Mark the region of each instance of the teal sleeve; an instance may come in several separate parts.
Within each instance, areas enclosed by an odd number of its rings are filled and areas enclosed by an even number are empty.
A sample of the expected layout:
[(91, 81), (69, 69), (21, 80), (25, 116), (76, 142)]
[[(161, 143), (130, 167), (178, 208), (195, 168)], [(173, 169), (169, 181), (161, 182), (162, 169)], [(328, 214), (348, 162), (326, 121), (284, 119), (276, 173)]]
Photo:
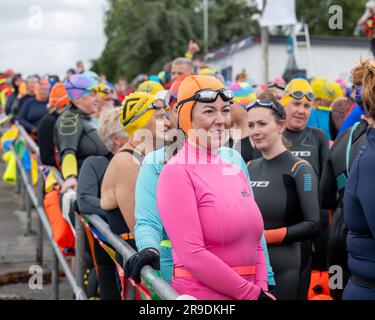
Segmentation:
[(134, 231), (137, 248), (140, 251), (146, 248), (154, 248), (160, 251), (160, 245), (163, 235), (163, 226), (156, 205), (156, 191), (158, 178), (152, 164), (144, 163), (141, 167), (136, 183), (135, 200), (135, 215), (136, 223)]
[[(252, 190), (251, 185), (251, 181), (250, 177), (249, 172), (244, 161), (242, 157), (236, 150), (227, 148), (222, 148), (221, 151), (221, 155), (222, 159), (240, 167), (245, 173), (247, 177), (250, 187), (251, 192)], [(270, 263), (267, 245), (263, 234), (262, 241), (262, 243), (266, 261), (268, 278), (268, 285), (272, 285), (275, 286), (274, 272)]]
[[(267, 268), (268, 280), (268, 285), (276, 286), (275, 285), (274, 273), (270, 263), (268, 251), (268, 248), (263, 234), (262, 239), (262, 244), (265, 256)], [(252, 193), (251, 182), (249, 172), (244, 161), (243, 162), (242, 156), (240, 160), (241, 162), (241, 168), (243, 169), (247, 176), (250, 185), (250, 189)]]
[(262, 243), (266, 261), (268, 278), (268, 285), (271, 286), (269, 285), (275, 286), (276, 284), (272, 267), (270, 263), (268, 251), (268, 248), (265, 239), (264, 234), (262, 237)]
[(157, 249), (160, 253), (160, 263), (161, 273), (164, 280), (170, 283), (172, 278), (172, 269), (173, 267), (172, 252), (171, 248), (161, 247), (160, 244), (162, 240), (168, 239), (163, 226), (156, 204), (156, 193), (159, 175), (162, 167), (158, 164), (145, 160), (142, 165), (137, 179), (135, 195), (135, 214), (136, 224), (134, 230), (136, 244), (138, 251), (151, 247)]

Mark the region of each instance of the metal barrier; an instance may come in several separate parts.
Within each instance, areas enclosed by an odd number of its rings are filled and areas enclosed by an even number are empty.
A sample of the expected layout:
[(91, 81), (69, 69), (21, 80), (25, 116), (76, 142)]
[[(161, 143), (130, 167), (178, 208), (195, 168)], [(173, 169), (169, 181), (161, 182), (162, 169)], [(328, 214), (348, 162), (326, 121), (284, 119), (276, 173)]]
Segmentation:
[[(42, 175), (39, 169), (38, 176), (37, 194), (35, 192), (31, 182), (31, 178), (24, 168), (22, 162), (19, 158), (13, 145), (12, 144), (11, 149), (16, 155), (17, 169), (17, 182), (16, 189), (20, 189), (23, 201), (23, 205), (27, 212), (27, 226), (26, 235), (33, 233), (31, 229), (32, 224), (31, 203), (33, 204), (38, 214), (39, 219), (37, 239), (38, 246), (36, 257), (38, 264), (43, 265), (43, 250), (44, 230), (53, 248), (53, 262), (52, 281), (53, 299), (59, 299), (58, 280), (58, 268), (60, 264), (63, 269), (77, 300), (88, 300), (83, 288), (84, 272), (84, 239), (85, 235), (84, 228), (78, 214), (75, 215), (76, 253), (76, 265), (75, 276), (65, 257), (54, 240), (48, 219), (43, 206), (43, 195), (44, 185)], [(86, 215), (85, 217), (107, 240), (113, 247), (123, 257), (124, 263), (137, 252), (118, 236), (112, 233), (107, 223), (102, 220), (98, 215)], [(150, 266), (144, 266), (141, 271), (141, 277), (150, 284), (152, 290), (164, 300), (174, 300), (186, 297), (180, 295), (165, 281), (161, 278), (155, 275), (155, 270)], [(39, 148), (27, 133), (24, 128), (17, 123), (19, 130), (19, 137), (25, 141), (30, 151), (38, 156), (38, 165), (40, 164), (39, 153)], [(60, 174), (56, 171), (55, 176), (60, 186), (63, 182)], [(135, 298), (133, 294), (129, 296)], [(22, 177), (22, 182), (19, 178)]]
[[(87, 297), (81, 285), (77, 284), (74, 274), (71, 269), (68, 262), (58, 246), (54, 241), (51, 228), (43, 206), (43, 179), (41, 173), (38, 171), (38, 183), (37, 187), (38, 193), (36, 194), (29, 175), (24, 168), (22, 162), (19, 158), (13, 145), (11, 145), (10, 150), (15, 153), (17, 168), (17, 180), (20, 184), (27, 213), (27, 226), (26, 235), (33, 234), (31, 229), (32, 221), (32, 205), (33, 205), (38, 215), (39, 221), (38, 238), (37, 261), (42, 267), (43, 263), (43, 235), (45, 231), (50, 242), (53, 250), (52, 286), (53, 298), (57, 300), (59, 297), (58, 286), (59, 264), (60, 264), (70, 285), (77, 300), (87, 300)], [(39, 156), (39, 150), (35, 143), (27, 134), (23, 128), (18, 125), (20, 134), (20, 138), (25, 139), (28, 148)]]
[[(112, 233), (107, 223), (102, 220), (98, 215), (85, 215), (85, 217), (107, 240), (119, 254), (123, 257), (123, 261), (127, 261), (132, 256), (137, 252), (127, 243), (117, 235)], [(155, 270), (150, 266), (144, 266), (141, 271), (141, 277), (149, 283), (150, 283), (153, 291), (163, 299), (168, 300), (177, 300), (180, 296), (166, 281), (159, 277), (155, 277)], [(82, 224), (76, 212), (75, 226), (76, 228), (76, 243), (82, 243), (84, 238), (84, 232), (77, 232), (77, 227), (82, 228)], [(55, 172), (55, 177), (59, 184), (63, 183), (61, 176), (58, 172)], [(83, 268), (83, 261), (77, 262), (77, 270), (82, 267), (78, 266), (81, 262)], [(76, 247), (76, 255), (78, 249)]]

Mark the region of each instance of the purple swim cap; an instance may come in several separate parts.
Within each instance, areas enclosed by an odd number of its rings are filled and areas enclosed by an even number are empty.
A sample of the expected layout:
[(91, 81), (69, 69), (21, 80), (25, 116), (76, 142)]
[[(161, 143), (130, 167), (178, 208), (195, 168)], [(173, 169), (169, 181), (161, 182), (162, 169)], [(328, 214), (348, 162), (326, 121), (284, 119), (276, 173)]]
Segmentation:
[(77, 75), (72, 75), (70, 78), (65, 81), (64, 85), (67, 91), (69, 97), (71, 101), (75, 101), (74, 100), (91, 92), (93, 87), (94, 87), (98, 84), (97, 81), (90, 77), (86, 75), (80, 74), (75, 74)]

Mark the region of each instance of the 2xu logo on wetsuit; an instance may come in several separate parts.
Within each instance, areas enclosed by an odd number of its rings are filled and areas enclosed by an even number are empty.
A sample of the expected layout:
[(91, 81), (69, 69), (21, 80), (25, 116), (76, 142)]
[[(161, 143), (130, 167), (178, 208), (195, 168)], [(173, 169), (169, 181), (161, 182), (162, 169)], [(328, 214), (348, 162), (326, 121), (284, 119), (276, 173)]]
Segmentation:
[(250, 187), (263, 188), (267, 188), (269, 186), (270, 182), (268, 181), (251, 181), (250, 185), (252, 186)]
[(291, 152), (294, 156), (301, 157), (311, 157), (311, 152), (309, 151), (291, 151)]

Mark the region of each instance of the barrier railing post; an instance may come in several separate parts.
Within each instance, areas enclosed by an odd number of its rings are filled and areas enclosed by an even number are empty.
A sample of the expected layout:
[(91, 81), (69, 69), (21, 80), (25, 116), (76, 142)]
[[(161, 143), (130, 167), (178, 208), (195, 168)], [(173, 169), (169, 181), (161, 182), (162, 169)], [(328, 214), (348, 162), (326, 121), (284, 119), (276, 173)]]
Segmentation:
[(27, 221), (26, 222), (26, 229), (25, 236), (29, 236), (37, 234), (32, 230), (32, 204), (30, 196), (27, 190), (26, 183), (32, 188), (32, 184), (31, 173), (30, 171), (27, 175), (27, 180), (25, 184), (25, 190), (24, 188), (25, 196), (25, 208), (27, 216), (26, 217)]
[(53, 295), (53, 300), (59, 300), (59, 264), (58, 259), (54, 250), (55, 249), (52, 249), (53, 257), (53, 262), (51, 278), (52, 287)]
[(26, 191), (25, 193), (25, 204), (27, 216), (27, 222), (25, 236), (30, 236), (32, 234), (31, 225), (31, 203), (30, 198), (27, 193)]
[[(20, 187), (21, 201), (20, 209), (21, 211), (25, 211), (26, 207), (26, 193), (27, 193), (25, 185), (21, 177), (20, 178)], [(20, 173), (20, 170), (19, 171)]]
[[(43, 264), (43, 224), (41, 219), (39, 216), (38, 221), (38, 239), (37, 241), (38, 245), (36, 255), (36, 259), (39, 265), (42, 266)], [(37, 196), (38, 200), (38, 205), (43, 208), (43, 202), (44, 186), (42, 174), (39, 171), (38, 178), (38, 183), (37, 188), (38, 192)]]
[[(36, 194), (35, 190), (30, 182), (31, 179), (25, 170), (22, 162), (19, 158), (16, 153), (15, 147), (11, 144), (10, 149), (16, 156), (17, 179), (19, 183), (22, 194), (27, 196), (30, 203), (30, 211), (34, 206), (41, 223), (40, 228), (44, 229), (40, 234), (46, 235), (54, 251), (54, 259), (52, 268), (54, 269), (51, 274), (51, 282), (57, 284), (58, 278), (58, 272), (59, 266), (60, 264), (77, 300), (88, 300), (82, 285), (78, 285), (74, 273), (68, 263), (61, 250), (56, 243), (53, 238), (52, 230), (43, 206), (43, 193), (39, 192)], [(31, 149), (39, 156), (39, 149), (32, 140), (29, 144), (33, 146)], [(57, 298), (59, 297), (58, 286), (52, 285), (54, 291), (53, 296)], [(31, 140), (20, 126), (19, 128), (22, 136), (27, 139)], [(42, 252), (43, 248), (41, 245), (42, 250), (39, 250), (39, 259), (43, 259)], [(38, 239), (43, 246), (43, 238)], [(40, 190), (44, 189), (44, 183)], [(82, 251), (82, 244), (79, 250)], [(81, 261), (83, 261), (83, 253), (82, 255)], [(82, 275), (80, 279), (84, 279)], [(81, 273), (83, 275), (83, 268)], [(42, 266), (42, 260), (40, 264)], [(52, 275), (53, 272), (56, 275)], [(26, 204), (26, 197), (25, 200), (25, 204)]]
[(21, 193), (21, 189), (22, 179), (20, 171), (18, 167), (18, 165), (16, 165), (16, 180), (15, 191), (17, 194)]
[(85, 241), (84, 228), (78, 214), (75, 214), (75, 222), (76, 244), (76, 254), (75, 252), (76, 260), (76, 281), (78, 286), (83, 288), (84, 286), (84, 261), (85, 245)]

